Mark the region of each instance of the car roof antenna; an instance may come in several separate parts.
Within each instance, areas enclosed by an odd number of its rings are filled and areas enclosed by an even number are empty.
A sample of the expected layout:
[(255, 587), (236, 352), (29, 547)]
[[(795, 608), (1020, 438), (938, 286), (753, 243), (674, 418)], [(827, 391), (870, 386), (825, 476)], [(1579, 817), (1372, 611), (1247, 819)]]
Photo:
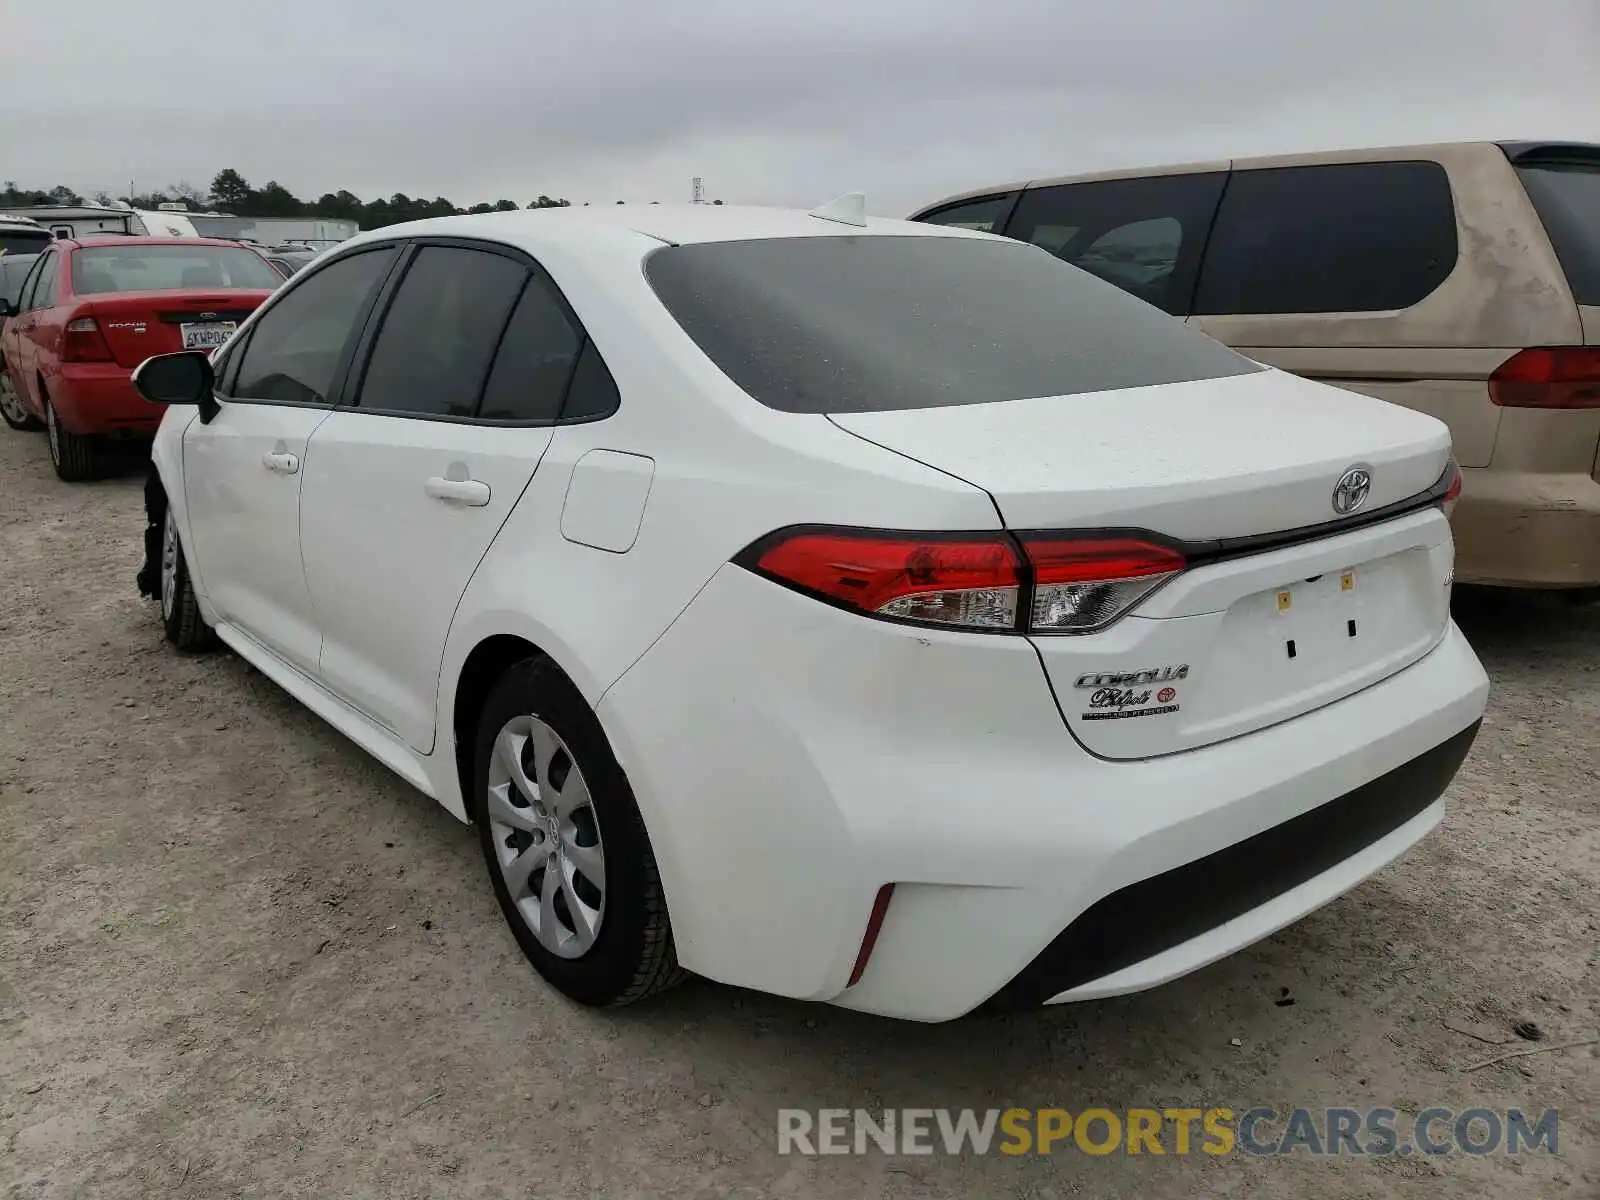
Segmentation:
[(817, 208), (810, 210), (808, 215), (821, 219), (858, 227), (866, 227), (864, 192), (849, 192)]

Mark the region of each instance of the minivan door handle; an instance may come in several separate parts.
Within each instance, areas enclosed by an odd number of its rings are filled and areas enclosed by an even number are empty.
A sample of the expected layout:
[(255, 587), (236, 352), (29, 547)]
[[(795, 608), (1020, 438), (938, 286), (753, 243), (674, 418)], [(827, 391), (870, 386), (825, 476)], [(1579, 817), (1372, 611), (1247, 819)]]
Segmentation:
[(491, 490), (488, 484), (474, 479), (449, 479), (442, 477), (431, 477), (425, 482), (424, 491), (431, 497), (445, 502), (477, 507), (486, 506), (491, 498)]
[(293, 474), (297, 472), (300, 464), (297, 455), (284, 451), (270, 451), (263, 454), (262, 459), (263, 465), (273, 471), (285, 474)]

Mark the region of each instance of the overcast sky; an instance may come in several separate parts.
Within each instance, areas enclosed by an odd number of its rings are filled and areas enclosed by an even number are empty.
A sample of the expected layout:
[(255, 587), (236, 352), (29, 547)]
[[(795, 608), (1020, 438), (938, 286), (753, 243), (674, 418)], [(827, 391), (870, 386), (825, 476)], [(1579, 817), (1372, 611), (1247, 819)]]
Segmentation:
[(304, 198), (345, 187), (360, 195), (446, 196), (457, 204), (547, 194), (599, 202), (689, 199), (692, 175), (705, 177), (708, 196), (738, 202), (817, 204), (844, 190), (865, 190), (872, 211), (896, 215), (953, 191), (1005, 180), (1109, 167), (1343, 145), (1504, 136), (1600, 138), (1600, 0), (713, 0), (267, 0), (78, 0), (66, 5), (6, 3), (0, 35), (0, 176), (26, 186), (144, 192), (183, 179), (204, 189), (218, 170), (233, 166), (255, 185), (274, 178)]

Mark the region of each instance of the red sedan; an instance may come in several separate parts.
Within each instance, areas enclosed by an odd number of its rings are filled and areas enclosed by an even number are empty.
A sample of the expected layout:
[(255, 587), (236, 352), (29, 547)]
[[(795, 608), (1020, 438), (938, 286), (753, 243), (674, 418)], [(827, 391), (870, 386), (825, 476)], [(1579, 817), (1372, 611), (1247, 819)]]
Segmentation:
[(57, 241), (35, 262), (13, 304), (0, 299), (0, 369), (0, 414), (13, 429), (47, 427), (52, 464), (63, 480), (86, 480), (101, 474), (108, 438), (152, 437), (165, 409), (141, 399), (130, 382), (131, 371), (149, 356), (184, 349), (210, 349), (222, 345), (240, 323), (283, 281), (278, 272), (257, 254), (235, 243), (215, 239), (108, 237)]

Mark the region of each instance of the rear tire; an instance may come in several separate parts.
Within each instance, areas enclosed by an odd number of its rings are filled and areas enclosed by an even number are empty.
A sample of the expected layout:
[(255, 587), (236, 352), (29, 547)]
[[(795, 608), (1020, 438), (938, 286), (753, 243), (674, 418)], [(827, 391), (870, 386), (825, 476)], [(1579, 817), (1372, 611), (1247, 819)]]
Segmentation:
[(105, 455), (102, 439), (92, 435), (73, 434), (62, 427), (48, 394), (43, 394), (49, 448), (52, 465), (61, 480), (69, 482), (89, 481), (99, 478), (105, 470)]
[(158, 596), (161, 606), (163, 625), (167, 640), (182, 653), (196, 653), (211, 649), (216, 641), (214, 632), (204, 623), (192, 585), (173, 513), (169, 504), (163, 521)]
[(32, 432), (43, 428), (42, 423), (29, 412), (23, 404), (8, 372), (0, 365), (0, 416), (11, 429)]
[(544, 979), (572, 1000), (591, 1006), (620, 1006), (646, 998), (687, 978), (677, 962), (667, 907), (651, 845), (626, 776), (614, 757), (599, 722), (577, 689), (548, 659), (534, 658), (510, 667), (491, 691), (479, 719), (475, 744), (472, 814), (497, 900), (524, 954)]

